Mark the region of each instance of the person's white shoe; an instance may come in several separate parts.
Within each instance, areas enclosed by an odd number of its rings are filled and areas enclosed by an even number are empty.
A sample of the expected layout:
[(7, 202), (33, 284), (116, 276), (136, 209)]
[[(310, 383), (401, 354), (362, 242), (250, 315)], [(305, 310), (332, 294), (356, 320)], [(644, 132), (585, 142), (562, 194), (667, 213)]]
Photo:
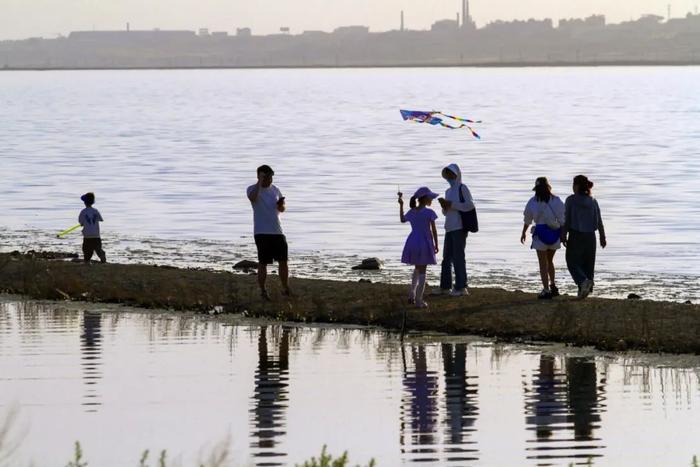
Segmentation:
[(466, 296), (470, 294), (466, 288), (463, 289), (454, 289), (448, 294), (452, 297)]
[(428, 308), (428, 303), (422, 300), (418, 300), (415, 302), (415, 306), (419, 308)]
[(436, 296), (447, 295), (450, 293), (450, 289), (434, 288), (431, 291), (430, 295), (432, 296)]
[(584, 299), (591, 293), (593, 286), (593, 281), (588, 279), (582, 282), (579, 293), (579, 297), (580, 299)]

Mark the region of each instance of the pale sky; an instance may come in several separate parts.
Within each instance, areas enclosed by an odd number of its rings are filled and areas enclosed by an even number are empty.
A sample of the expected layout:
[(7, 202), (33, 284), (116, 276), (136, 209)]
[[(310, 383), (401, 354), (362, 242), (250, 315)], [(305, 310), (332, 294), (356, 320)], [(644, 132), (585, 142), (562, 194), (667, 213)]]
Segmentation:
[[(279, 31), (280, 26), (290, 27), (293, 34), (308, 29), (329, 31), (339, 26), (360, 24), (369, 26), (372, 32), (398, 28), (400, 11), (404, 10), (406, 27), (412, 29), (427, 29), (435, 20), (455, 17), (455, 13), (460, 10), (461, 0), (176, 0), (0, 0), (0, 39), (18, 39), (37, 36), (50, 37), (76, 30), (107, 29), (123, 29), (128, 20), (132, 29), (182, 29), (195, 30), (201, 27), (217, 30), (232, 32), (238, 27), (251, 27), (254, 34), (267, 34)], [(671, 16), (684, 16), (687, 12), (694, 11), (700, 0), (471, 0), (472, 16), (479, 27), (496, 19), (511, 19), (582, 17), (594, 14), (605, 14), (609, 22), (619, 22), (651, 13), (666, 16), (667, 4), (672, 6)]]

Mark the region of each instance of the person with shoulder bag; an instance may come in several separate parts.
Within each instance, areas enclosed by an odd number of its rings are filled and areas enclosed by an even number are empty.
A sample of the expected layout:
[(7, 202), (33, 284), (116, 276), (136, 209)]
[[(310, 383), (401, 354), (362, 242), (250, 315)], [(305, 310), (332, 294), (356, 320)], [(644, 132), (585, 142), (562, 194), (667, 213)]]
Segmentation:
[[(443, 169), (442, 176), (451, 186), (445, 191), (445, 197), (438, 199), (445, 217), (445, 235), (440, 285), (440, 289), (433, 292), (434, 295), (448, 294), (455, 297), (468, 295), (465, 250), (468, 233), (478, 231), (478, 222), (474, 202), (468, 187), (462, 183), (461, 170), (457, 164), (451, 164)], [(454, 267), (455, 280), (453, 285), (452, 278), (452, 271)]]
[(539, 299), (550, 299), (560, 295), (555, 280), (555, 268), (553, 260), (557, 250), (561, 248), (561, 227), (564, 222), (565, 212), (565, 207), (561, 199), (553, 194), (551, 186), (546, 177), (538, 177), (533, 190), (535, 194), (526, 204), (524, 212), (524, 222), (521, 234), (520, 242), (525, 244), (527, 231), (531, 224), (535, 224), (531, 230), (532, 240), (531, 249), (536, 250), (539, 264), (540, 275), (543, 287), (538, 296)]

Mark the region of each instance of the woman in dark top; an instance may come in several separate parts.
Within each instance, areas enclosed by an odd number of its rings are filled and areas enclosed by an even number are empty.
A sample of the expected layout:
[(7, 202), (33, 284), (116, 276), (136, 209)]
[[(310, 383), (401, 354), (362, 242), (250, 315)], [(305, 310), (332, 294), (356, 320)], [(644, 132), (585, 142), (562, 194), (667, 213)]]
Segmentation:
[(603, 223), (599, 206), (595, 198), (591, 196), (592, 183), (585, 175), (577, 175), (573, 180), (573, 194), (566, 199), (565, 206), (565, 222), (561, 234), (561, 241), (567, 247), (566, 255), (567, 267), (578, 288), (578, 298), (582, 299), (587, 297), (593, 289), (596, 249), (596, 239), (595, 230), (599, 231), (601, 248), (605, 248), (607, 244)]

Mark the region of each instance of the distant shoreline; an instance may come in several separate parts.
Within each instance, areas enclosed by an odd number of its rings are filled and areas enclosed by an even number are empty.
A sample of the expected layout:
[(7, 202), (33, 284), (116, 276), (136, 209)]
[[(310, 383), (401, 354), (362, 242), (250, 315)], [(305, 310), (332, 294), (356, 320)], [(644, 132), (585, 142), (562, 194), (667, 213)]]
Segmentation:
[(501, 61), (493, 62), (459, 63), (431, 63), (383, 64), (358, 64), (336, 65), (315, 64), (305, 65), (259, 65), (243, 66), (221, 65), (173, 66), (145, 66), (65, 67), (55, 66), (41, 67), (0, 67), (0, 71), (99, 71), (122, 70), (223, 70), (231, 69), (236, 70), (298, 69), (386, 69), (393, 68), (397, 69), (414, 68), (572, 68), (579, 67), (583, 68), (600, 67), (685, 67), (700, 66), (700, 60), (689, 61), (677, 60), (614, 60), (612, 61), (558, 61), (554, 62), (546, 61), (518, 62)]

